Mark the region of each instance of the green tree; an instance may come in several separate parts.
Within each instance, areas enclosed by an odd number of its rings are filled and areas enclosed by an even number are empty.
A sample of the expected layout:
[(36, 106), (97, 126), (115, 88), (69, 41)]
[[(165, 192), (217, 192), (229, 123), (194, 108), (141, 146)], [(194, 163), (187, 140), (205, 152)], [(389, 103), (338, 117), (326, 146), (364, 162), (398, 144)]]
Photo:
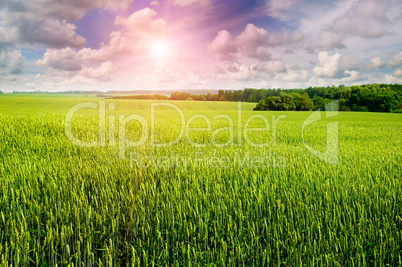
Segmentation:
[(300, 96), (298, 100), (298, 107), (300, 111), (311, 111), (313, 109), (314, 105), (313, 101), (311, 99), (307, 94), (304, 94)]
[[(286, 93), (282, 92), (277, 96), (269, 97), (265, 99), (265, 110), (283, 111), (290, 110), (294, 110), (296, 109), (296, 105), (294, 102), (294, 98), (290, 95)], [(262, 102), (260, 101), (259, 105), (259, 109), (261, 107), (260, 103)]]
[(296, 105), (294, 101), (294, 98), (290, 95), (286, 93), (280, 93), (280, 97), (279, 110), (285, 110), (283, 111), (290, 110), (296, 110)]
[(295, 105), (296, 108), (294, 108), (298, 111), (300, 111), (300, 105), (299, 100), (301, 96), (299, 93), (295, 92), (291, 92), (287, 95), (289, 95), (293, 97), (293, 101)]
[(258, 110), (266, 110), (266, 105), (264, 100), (260, 100), (256, 107), (252, 110), (256, 110), (254, 111)]
[(280, 97), (276, 96), (272, 96), (265, 99), (265, 109), (263, 110), (278, 110), (278, 106), (281, 100), (280, 101)]
[(325, 98), (319, 97), (315, 97), (314, 99), (313, 97), (314, 106), (314, 110), (319, 110), (317, 109), (324, 110), (325, 110), (325, 106), (331, 102), (333, 101), (333, 100)]
[(398, 102), (395, 98), (393, 94), (389, 93), (384, 93), (386, 94), (379, 94), (375, 96), (373, 100), (369, 105), (368, 107), (369, 111), (374, 112), (390, 112), (395, 109), (395, 108), (398, 104)]

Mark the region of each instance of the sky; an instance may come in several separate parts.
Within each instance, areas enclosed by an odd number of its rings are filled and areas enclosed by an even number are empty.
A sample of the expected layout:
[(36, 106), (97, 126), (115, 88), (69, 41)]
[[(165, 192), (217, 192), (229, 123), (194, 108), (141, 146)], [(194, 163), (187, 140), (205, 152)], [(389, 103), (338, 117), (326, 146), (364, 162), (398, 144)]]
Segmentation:
[(374, 83), (402, 83), (402, 0), (165, 0), (0, 0), (0, 91), (15, 91), (118, 90), (153, 90), (275, 88), (306, 88), (310, 86), (352, 85)]

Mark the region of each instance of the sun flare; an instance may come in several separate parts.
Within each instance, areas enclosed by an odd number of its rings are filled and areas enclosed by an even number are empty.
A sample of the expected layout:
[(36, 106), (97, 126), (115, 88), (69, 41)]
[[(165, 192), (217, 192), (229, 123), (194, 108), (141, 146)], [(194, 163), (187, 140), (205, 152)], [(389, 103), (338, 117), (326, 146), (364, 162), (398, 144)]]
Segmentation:
[(170, 53), (170, 45), (165, 41), (160, 41), (155, 43), (154, 43), (151, 49), (151, 55), (154, 57), (158, 58), (162, 58), (167, 57)]

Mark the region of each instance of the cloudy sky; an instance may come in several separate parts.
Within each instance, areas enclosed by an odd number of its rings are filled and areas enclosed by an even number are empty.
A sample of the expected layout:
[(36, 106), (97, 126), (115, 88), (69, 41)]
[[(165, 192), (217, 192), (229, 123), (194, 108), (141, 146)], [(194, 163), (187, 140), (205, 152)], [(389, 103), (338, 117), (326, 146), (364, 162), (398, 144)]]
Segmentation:
[(167, 0), (0, 0), (0, 91), (23, 90), (119, 90), (152, 89), (241, 89), (246, 87), (261, 88), (304, 88), (310, 86), (344, 85), (374, 83), (402, 83), (402, 0)]

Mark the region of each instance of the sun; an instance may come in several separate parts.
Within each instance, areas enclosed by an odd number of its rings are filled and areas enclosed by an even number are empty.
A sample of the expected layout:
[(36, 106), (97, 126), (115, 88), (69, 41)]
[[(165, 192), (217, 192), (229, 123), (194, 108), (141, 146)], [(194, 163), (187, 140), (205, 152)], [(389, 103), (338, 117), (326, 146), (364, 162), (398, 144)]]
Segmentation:
[(164, 40), (160, 41), (158, 41), (153, 44), (150, 51), (152, 56), (158, 58), (163, 58), (167, 57), (170, 53), (170, 46), (168, 42)]

